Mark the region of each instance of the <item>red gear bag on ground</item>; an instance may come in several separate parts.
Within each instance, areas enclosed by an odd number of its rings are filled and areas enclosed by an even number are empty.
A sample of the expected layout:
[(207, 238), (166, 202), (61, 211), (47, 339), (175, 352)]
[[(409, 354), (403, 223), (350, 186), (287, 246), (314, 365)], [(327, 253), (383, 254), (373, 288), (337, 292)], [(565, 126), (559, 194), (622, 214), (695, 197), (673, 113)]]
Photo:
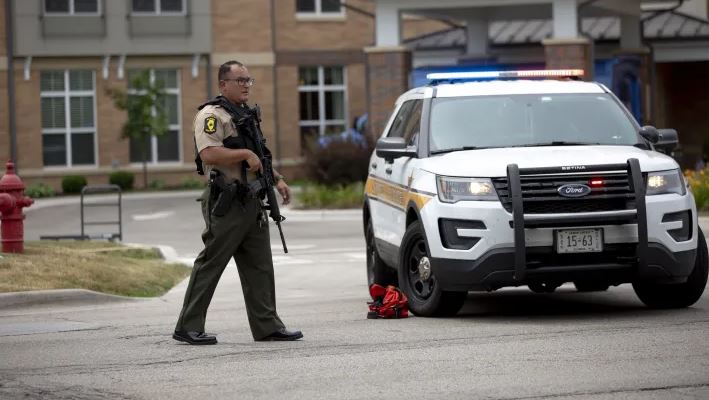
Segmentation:
[(369, 289), (371, 297), (375, 301), (368, 302), (369, 310), (367, 317), (369, 319), (375, 319), (380, 318), (385, 319), (408, 318), (408, 300), (404, 293), (395, 286), (390, 285), (385, 288), (377, 284), (372, 284)]

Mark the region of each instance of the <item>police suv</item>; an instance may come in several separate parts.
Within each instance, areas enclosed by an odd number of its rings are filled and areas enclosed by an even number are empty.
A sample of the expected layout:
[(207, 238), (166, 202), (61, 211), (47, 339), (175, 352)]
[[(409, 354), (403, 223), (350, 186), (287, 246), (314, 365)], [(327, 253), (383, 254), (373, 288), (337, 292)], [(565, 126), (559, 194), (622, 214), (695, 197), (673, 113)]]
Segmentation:
[(371, 158), (365, 191), (364, 220), (369, 284), (398, 284), (408, 297), (411, 311), (420, 316), (454, 315), (461, 308), (468, 291), (492, 291), (503, 287), (527, 285), (535, 292), (552, 292), (563, 283), (573, 282), (578, 291), (604, 291), (611, 286), (630, 282), (641, 301), (651, 308), (689, 307), (701, 297), (707, 282), (707, 247), (698, 219), (693, 197), (676, 161), (667, 155), (677, 144), (677, 131), (639, 125), (621, 102), (602, 84), (573, 79), (583, 74), (582, 70), (554, 70), (428, 74), (432, 84), (411, 90), (401, 95)]

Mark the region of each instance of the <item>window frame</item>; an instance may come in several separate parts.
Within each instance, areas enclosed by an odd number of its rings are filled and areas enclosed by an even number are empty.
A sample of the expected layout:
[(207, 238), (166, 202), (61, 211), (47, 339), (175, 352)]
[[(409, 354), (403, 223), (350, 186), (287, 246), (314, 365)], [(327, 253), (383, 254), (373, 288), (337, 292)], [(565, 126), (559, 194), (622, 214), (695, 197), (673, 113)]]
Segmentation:
[[(299, 11), (297, 8), (297, 1), (296, 4), (296, 18), (322, 18), (332, 17), (345, 18), (345, 8), (344, 4), (341, 4), (339, 12), (322, 12), (322, 0), (314, 0), (315, 10), (313, 11)], [(340, 1), (343, 3), (346, 1), (342, 0)]]
[(172, 11), (168, 11), (166, 12), (162, 11), (162, 0), (153, 0), (155, 3), (155, 11), (133, 11), (133, 1), (131, 0), (130, 5), (130, 15), (133, 16), (183, 16), (187, 15), (187, 0), (180, 0), (182, 7), (182, 11), (178, 12)]
[[(318, 127), (318, 137), (326, 136), (325, 131), (327, 126), (338, 125), (342, 125), (344, 130), (348, 129), (349, 113), (348, 100), (347, 67), (343, 65), (342, 66), (324, 65), (302, 65), (297, 68), (317, 68), (318, 78), (318, 85), (298, 85), (298, 94), (305, 92), (313, 92), (317, 93), (318, 99), (318, 112), (319, 116), (318, 120), (301, 120), (299, 115), (299, 128), (308, 127)], [(344, 112), (343, 119), (326, 119), (325, 114), (326, 110), (325, 99), (326, 92), (343, 92), (343, 106)], [(325, 76), (324, 72), (325, 68), (334, 68), (332, 67), (342, 68), (342, 84), (330, 85), (325, 85)]]
[[(178, 149), (178, 159), (169, 161), (158, 161), (158, 136), (154, 135), (150, 135), (150, 156), (146, 163), (149, 165), (157, 165), (162, 166), (179, 165), (183, 164), (182, 122), (181, 95), (181, 70), (178, 68), (149, 68), (150, 79), (150, 83), (154, 85), (155, 79), (155, 70), (175, 70), (177, 75), (176, 78), (177, 88), (163, 88), (166, 95), (174, 94), (177, 95), (177, 124), (172, 124), (168, 121), (167, 133), (173, 131), (177, 131)], [(128, 95), (137, 94), (141, 94), (141, 91), (128, 88), (126, 92)], [(141, 166), (143, 161), (134, 162), (130, 160), (130, 150), (129, 152), (129, 162), (131, 166)], [(152, 114), (155, 115), (155, 110), (153, 107)], [(146, 69), (135, 69), (141, 71)], [(129, 145), (130, 147), (130, 140), (134, 140), (129, 138)]]
[(97, 12), (75, 12), (75, 0), (67, 0), (69, 5), (69, 12), (55, 12), (57, 11), (49, 12), (47, 10), (47, 0), (42, 0), (42, 15), (47, 16), (55, 17), (76, 16), (90, 16), (92, 17), (101, 16), (103, 11), (102, 6), (103, 0), (96, 0), (97, 6)]
[[(47, 167), (42, 159), (43, 169), (54, 170), (99, 167), (97, 108), (96, 89), (96, 71), (90, 70), (92, 74), (92, 84), (93, 90), (89, 91), (85, 90), (71, 90), (69, 77), (71, 71), (80, 71), (86, 69), (77, 69), (73, 70), (67, 69), (53, 71), (62, 71), (64, 75), (64, 91), (42, 91), (40, 88), (40, 103), (43, 98), (64, 98), (65, 122), (64, 128), (47, 128), (41, 127), (42, 138), (46, 135), (58, 135), (63, 134), (65, 138), (65, 149), (66, 161), (65, 165), (51, 165)], [(93, 127), (71, 128), (71, 97), (86, 97), (92, 95), (93, 111)], [(71, 135), (76, 134), (85, 134), (92, 133), (93, 137), (94, 163), (73, 165), (73, 156), (71, 144)]]

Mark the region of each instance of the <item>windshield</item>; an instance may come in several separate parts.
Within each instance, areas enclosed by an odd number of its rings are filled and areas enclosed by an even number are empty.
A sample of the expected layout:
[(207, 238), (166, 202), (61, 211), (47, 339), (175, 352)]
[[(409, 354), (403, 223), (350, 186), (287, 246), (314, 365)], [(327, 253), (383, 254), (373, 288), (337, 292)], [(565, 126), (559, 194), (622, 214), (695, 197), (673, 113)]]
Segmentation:
[(430, 131), (432, 153), (468, 148), (589, 144), (618, 145), (633, 145), (640, 142), (635, 127), (619, 105), (607, 94), (536, 94), (532, 95), (510, 95), (446, 98), (434, 98), (432, 105)]

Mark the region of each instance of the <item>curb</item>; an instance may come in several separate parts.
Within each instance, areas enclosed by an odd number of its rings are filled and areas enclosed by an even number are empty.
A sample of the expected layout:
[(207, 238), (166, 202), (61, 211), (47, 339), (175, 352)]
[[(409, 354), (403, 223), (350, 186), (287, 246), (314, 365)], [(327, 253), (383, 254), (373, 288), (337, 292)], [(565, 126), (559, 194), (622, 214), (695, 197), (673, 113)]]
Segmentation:
[(0, 310), (4, 310), (51, 304), (52, 305), (91, 305), (107, 303), (139, 301), (145, 301), (141, 298), (127, 297), (102, 293), (84, 289), (55, 289), (51, 290), (42, 290), (19, 292), (0, 293)]

